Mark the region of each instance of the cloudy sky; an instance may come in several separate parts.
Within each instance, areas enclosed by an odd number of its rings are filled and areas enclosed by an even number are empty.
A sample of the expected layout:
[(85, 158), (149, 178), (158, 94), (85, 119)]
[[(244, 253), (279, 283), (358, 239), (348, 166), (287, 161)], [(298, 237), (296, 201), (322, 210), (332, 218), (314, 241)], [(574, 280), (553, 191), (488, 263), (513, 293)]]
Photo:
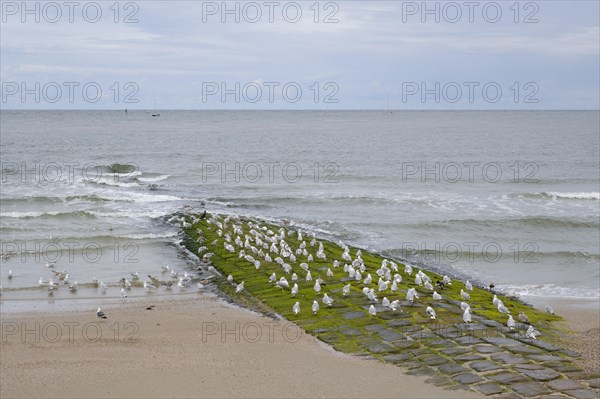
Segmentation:
[(1, 44), (2, 109), (153, 109), (206, 109), (416, 109), (598, 109), (600, 56), (599, 1), (500, 1), (496, 2), (322, 1), (193, 2), (151, 1), (119, 2), (115, 8), (114, 1), (79, 2), (71, 8), (62, 2), (27, 2), (2, 0)]

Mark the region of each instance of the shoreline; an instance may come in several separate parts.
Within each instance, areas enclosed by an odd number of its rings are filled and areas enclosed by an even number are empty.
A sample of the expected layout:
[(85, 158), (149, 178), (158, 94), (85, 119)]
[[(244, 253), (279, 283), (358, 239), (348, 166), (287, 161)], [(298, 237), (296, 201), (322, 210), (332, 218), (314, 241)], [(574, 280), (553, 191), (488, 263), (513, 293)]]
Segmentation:
[[(230, 304), (218, 298), (197, 298), (171, 302), (141, 301), (117, 307), (104, 307), (108, 320), (98, 322), (93, 310), (46, 314), (3, 315), (2, 343), (0, 350), (3, 361), (0, 370), (3, 382), (0, 393), (2, 397), (239, 397), (402, 397), (428, 398), (474, 398), (480, 396), (472, 392), (444, 390), (426, 382), (424, 377), (408, 376), (401, 368), (381, 362), (348, 355), (335, 351), (312, 336), (293, 328), (292, 323), (285, 320), (276, 321)], [(7, 331), (10, 326), (32, 330), (24, 338), (18, 333)], [(59, 336), (51, 329), (65, 324), (73, 326), (70, 333), (63, 327)], [(99, 326), (101, 337), (95, 342), (98, 330), (93, 326)], [(144, 310), (150, 304), (156, 305), (152, 310)], [(35, 323), (39, 323), (36, 341)]]

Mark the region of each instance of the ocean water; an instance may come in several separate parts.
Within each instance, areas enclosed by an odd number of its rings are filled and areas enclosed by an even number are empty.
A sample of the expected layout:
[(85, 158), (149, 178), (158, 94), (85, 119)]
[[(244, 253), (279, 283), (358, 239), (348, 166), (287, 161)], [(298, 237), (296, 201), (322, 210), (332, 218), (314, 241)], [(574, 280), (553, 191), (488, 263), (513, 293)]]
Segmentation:
[[(600, 296), (600, 114), (595, 111), (199, 111), (164, 111), (157, 118), (144, 111), (1, 111), (0, 117), (2, 178), (0, 211), (2, 303), (26, 307), (119, 297), (118, 279), (133, 272), (161, 276), (161, 265), (192, 273), (193, 262), (180, 247), (177, 227), (167, 219), (186, 205), (195, 209), (255, 216), (271, 220), (284, 220), (300, 228), (313, 230), (320, 236), (376, 250), (456, 276), (465, 277), (534, 300), (539, 297), (567, 297), (597, 300)], [(45, 263), (53, 263), (81, 285), (76, 294), (60, 288), (49, 302), (47, 292), (37, 281), (54, 276)], [(105, 294), (91, 284), (94, 276), (109, 286)], [(179, 290), (163, 291), (153, 295), (190, 294)], [(146, 295), (142, 288), (132, 290), (132, 297)]]

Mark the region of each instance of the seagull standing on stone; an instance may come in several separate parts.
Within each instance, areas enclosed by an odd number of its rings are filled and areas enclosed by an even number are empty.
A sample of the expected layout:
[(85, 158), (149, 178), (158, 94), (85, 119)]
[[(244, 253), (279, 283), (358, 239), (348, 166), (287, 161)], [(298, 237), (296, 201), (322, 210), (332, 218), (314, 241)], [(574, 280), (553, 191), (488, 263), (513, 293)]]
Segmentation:
[(430, 319), (434, 320), (436, 317), (436, 313), (434, 309), (429, 306), (426, 308), (426, 312), (430, 317)]
[(372, 316), (376, 316), (377, 314), (376, 307), (375, 309), (374, 305), (371, 305), (369, 308), (369, 314)]
[(471, 316), (471, 311), (470, 307), (468, 307), (464, 310), (463, 317), (463, 321), (466, 323), (471, 323), (472, 319)]
[(511, 314), (508, 315), (507, 325), (511, 331), (515, 329), (516, 323)]
[(537, 339), (537, 335), (538, 337), (540, 334), (540, 332), (534, 329), (534, 328), (531, 324), (526, 332), (526, 337), (529, 338), (533, 339)]

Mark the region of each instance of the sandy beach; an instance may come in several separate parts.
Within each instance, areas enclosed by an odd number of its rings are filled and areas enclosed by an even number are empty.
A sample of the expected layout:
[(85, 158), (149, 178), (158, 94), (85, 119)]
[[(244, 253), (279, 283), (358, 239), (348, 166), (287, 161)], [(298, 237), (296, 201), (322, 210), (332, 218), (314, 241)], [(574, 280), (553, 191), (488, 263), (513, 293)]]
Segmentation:
[[(478, 397), (476, 393), (444, 390), (426, 382), (424, 377), (406, 376), (401, 368), (377, 361), (340, 354), (285, 321), (276, 321), (228, 304), (217, 298), (191, 296), (183, 300), (169, 301), (153, 301), (149, 298), (126, 304), (120, 303), (107, 304), (103, 308), (109, 319), (98, 321), (93, 308), (87, 312), (35, 313), (2, 316), (1, 371), (0, 397), (4, 398), (135, 397), (230, 397), (268, 397), (403, 398), (463, 398)], [(152, 310), (145, 309), (154, 303)]]

